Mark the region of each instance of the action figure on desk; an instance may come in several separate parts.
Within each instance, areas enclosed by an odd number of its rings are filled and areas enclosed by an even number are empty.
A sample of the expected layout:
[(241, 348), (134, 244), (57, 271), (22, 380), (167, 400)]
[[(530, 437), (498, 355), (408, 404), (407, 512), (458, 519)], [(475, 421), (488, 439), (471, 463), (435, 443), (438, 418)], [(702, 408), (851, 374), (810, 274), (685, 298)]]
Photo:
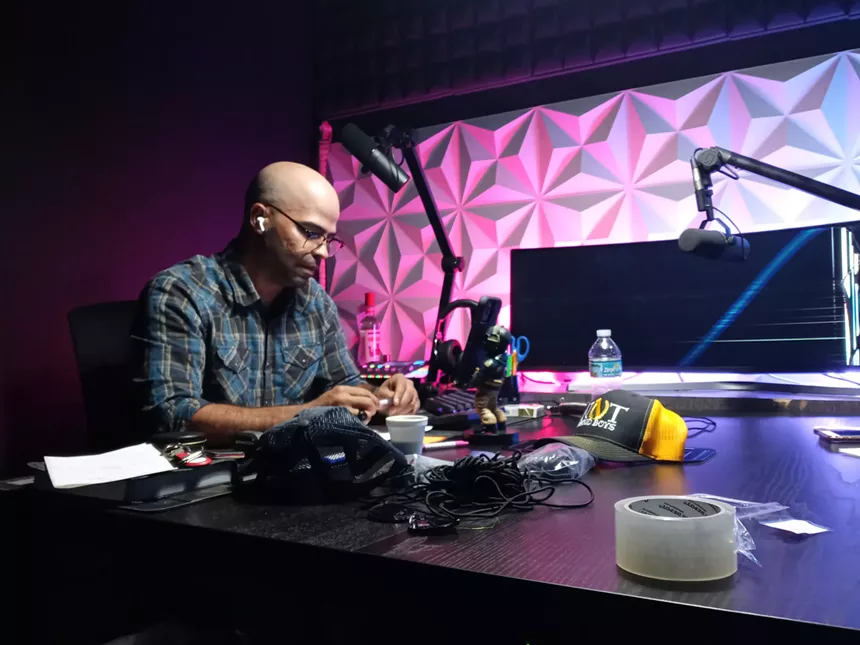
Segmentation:
[(481, 421), (480, 433), (504, 433), (506, 429), (506, 416), (504, 412), (498, 405), (498, 394), (505, 380), (508, 367), (508, 355), (507, 351), (512, 339), (511, 333), (504, 326), (496, 325), (488, 329), (482, 344), (485, 354), (485, 360), (477, 367), (469, 383), (468, 387), (477, 389), (475, 400), (475, 407)]

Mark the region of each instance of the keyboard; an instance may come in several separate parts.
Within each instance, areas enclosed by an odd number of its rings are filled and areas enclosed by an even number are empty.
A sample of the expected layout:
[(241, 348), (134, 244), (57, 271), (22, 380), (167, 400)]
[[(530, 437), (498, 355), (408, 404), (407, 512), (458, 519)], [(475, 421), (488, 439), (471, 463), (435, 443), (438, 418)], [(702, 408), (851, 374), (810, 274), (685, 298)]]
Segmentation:
[(429, 398), (424, 402), (423, 410), (429, 416), (429, 424), (433, 426), (434, 431), (461, 431), (471, 429), (479, 418), (474, 408), (475, 404), (475, 394), (467, 391), (455, 389), (450, 389), (439, 395)]

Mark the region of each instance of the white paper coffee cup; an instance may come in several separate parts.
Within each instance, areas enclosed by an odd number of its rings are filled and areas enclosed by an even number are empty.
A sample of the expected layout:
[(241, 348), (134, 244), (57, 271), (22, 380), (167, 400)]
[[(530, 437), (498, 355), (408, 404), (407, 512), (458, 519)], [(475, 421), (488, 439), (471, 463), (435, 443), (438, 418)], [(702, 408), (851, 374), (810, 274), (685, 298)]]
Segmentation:
[(391, 443), (404, 454), (421, 454), (423, 447), (423, 441), (428, 421), (427, 416), (417, 415), (395, 415), (386, 418), (386, 424)]

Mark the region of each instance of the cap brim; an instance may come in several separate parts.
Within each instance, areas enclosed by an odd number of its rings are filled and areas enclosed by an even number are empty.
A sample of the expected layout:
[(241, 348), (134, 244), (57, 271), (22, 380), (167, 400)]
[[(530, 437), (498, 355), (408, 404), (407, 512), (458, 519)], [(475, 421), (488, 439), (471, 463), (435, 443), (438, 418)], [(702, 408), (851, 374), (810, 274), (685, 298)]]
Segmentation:
[(599, 459), (618, 462), (650, 462), (655, 460), (601, 438), (584, 435), (577, 435), (573, 436), (567, 436), (555, 437), (559, 440), (574, 446), (585, 450)]

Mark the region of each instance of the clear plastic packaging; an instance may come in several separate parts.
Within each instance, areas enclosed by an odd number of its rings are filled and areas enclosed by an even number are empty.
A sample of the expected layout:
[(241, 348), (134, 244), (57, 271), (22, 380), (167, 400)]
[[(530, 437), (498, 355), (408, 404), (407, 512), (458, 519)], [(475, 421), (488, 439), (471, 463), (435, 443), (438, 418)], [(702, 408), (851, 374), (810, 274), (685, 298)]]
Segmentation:
[(553, 443), (541, 447), (521, 458), (517, 465), (522, 470), (542, 479), (562, 481), (572, 479), (581, 479), (595, 464), (595, 458), (586, 451), (570, 445), (559, 443)]
[(422, 455), (415, 454), (407, 456), (407, 462), (413, 469), (411, 473), (414, 482), (419, 482), (424, 480), (424, 476), (426, 472), (438, 466), (453, 465), (453, 462), (434, 458)]
[(787, 512), (787, 506), (774, 502), (761, 503), (707, 494), (694, 494), (695, 497), (717, 501), (733, 506), (736, 510), (736, 517), (735, 536), (737, 552), (744, 556), (757, 565), (762, 566), (752, 552), (755, 548), (754, 540), (742, 522), (743, 519), (756, 520), (791, 519)]
[(784, 511), (787, 511), (788, 507), (784, 505), (774, 502), (761, 503), (718, 496), (713, 494), (692, 494), (697, 497), (718, 501), (731, 505), (736, 508), (736, 516), (739, 520), (746, 519), (757, 519), (769, 516), (768, 519), (781, 518), (787, 515)]

